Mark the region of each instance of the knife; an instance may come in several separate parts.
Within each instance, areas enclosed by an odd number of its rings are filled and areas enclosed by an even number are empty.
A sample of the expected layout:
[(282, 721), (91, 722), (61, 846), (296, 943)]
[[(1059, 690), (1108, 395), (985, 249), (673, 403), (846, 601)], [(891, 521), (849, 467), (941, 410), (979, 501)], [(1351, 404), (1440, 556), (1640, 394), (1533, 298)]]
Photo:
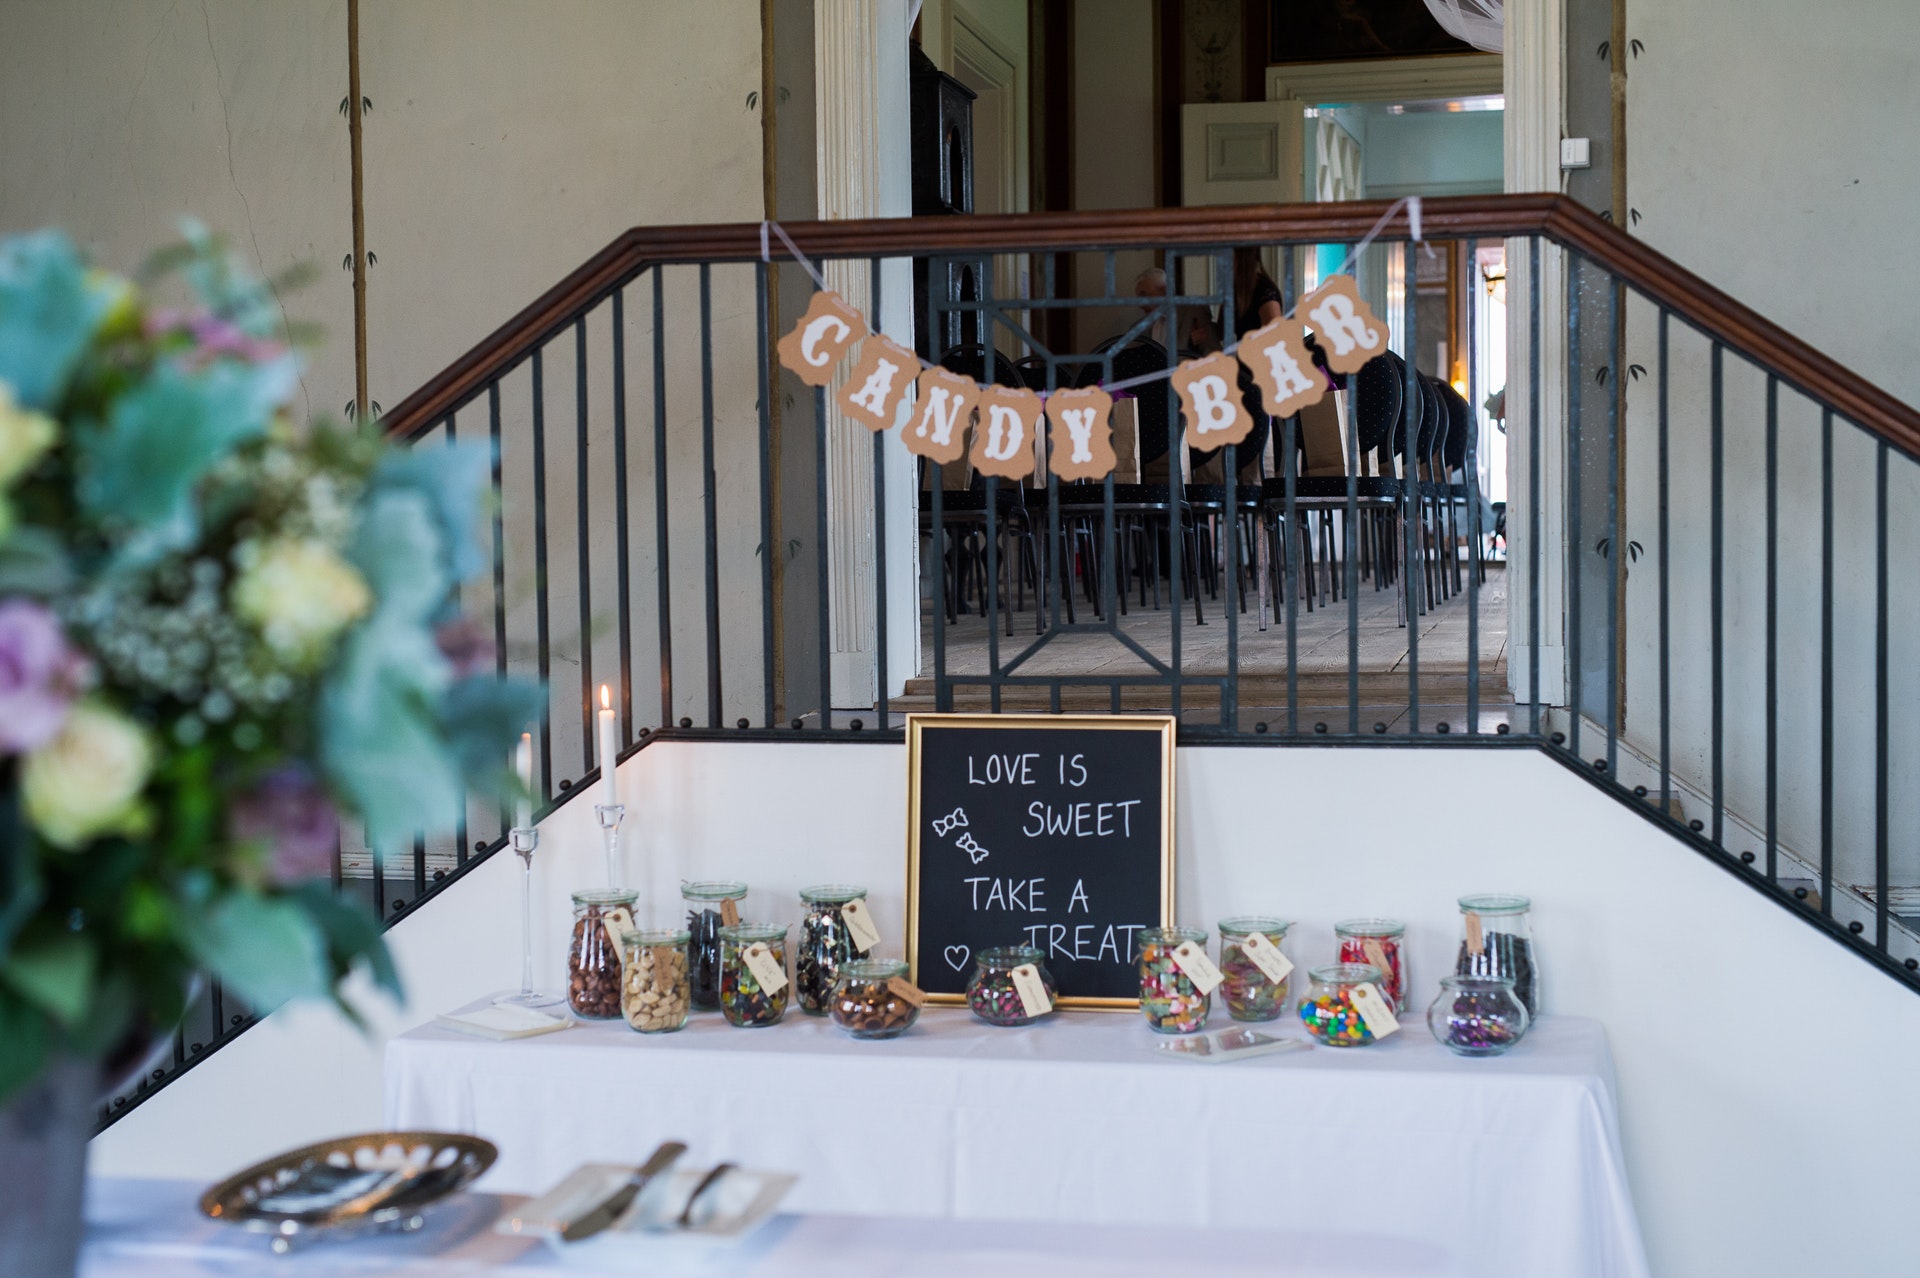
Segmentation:
[(562, 1240), (568, 1243), (577, 1242), (607, 1229), (630, 1207), (635, 1198), (651, 1181), (670, 1167), (688, 1148), (683, 1142), (669, 1141), (661, 1144), (621, 1187), (597, 1207), (563, 1229)]

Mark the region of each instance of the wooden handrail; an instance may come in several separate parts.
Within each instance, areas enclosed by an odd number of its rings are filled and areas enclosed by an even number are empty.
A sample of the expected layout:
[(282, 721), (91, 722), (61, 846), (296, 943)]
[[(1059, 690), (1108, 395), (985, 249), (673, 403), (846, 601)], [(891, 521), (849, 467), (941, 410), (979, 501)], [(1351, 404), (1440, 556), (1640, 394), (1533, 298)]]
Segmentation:
[[(1422, 235), (1436, 240), (1540, 236), (1570, 249), (1776, 376), (1910, 455), (1920, 458), (1920, 413), (1566, 196), (1546, 193), (1436, 198), (1422, 201)], [(1385, 200), (1323, 204), (1263, 205), (806, 222), (782, 224), (792, 241), (812, 259), (895, 257), (948, 252), (1047, 252), (1142, 248), (1189, 248), (1238, 243), (1327, 243), (1357, 240), (1372, 230), (1392, 205)], [(619, 286), (652, 266), (674, 263), (754, 261), (762, 256), (759, 222), (631, 228), (397, 405), (382, 421), (387, 433), (404, 436), (424, 430), (459, 407)], [(1404, 242), (1412, 231), (1404, 210), (1386, 224), (1381, 239)], [(785, 254), (775, 239), (775, 260)]]

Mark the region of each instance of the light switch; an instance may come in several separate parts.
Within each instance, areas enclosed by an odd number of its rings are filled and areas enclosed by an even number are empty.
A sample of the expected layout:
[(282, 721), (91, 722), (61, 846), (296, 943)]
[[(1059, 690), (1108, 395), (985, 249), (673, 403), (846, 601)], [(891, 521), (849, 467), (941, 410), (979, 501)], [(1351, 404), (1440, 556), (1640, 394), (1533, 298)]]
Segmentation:
[(1562, 138), (1561, 143), (1560, 163), (1563, 170), (1570, 169), (1588, 168), (1591, 164), (1590, 153), (1590, 139), (1583, 137), (1578, 138)]

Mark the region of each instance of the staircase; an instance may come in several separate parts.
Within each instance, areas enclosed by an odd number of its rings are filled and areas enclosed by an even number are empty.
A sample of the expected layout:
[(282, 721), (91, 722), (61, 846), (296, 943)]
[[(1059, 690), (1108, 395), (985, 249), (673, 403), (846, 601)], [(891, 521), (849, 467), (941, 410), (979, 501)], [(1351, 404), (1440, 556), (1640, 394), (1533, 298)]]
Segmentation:
[[(1920, 586), (1890, 566), (1919, 470), (1920, 415), (1568, 199), (1528, 195), (1427, 200), (1418, 247), (1403, 216), (1388, 221), (1362, 271), (1437, 243), (1506, 250), (1497, 291), (1476, 276), (1467, 319), (1505, 305), (1506, 385), (1465, 387), (1471, 405), (1504, 388), (1510, 465), (1505, 555), (1491, 560), (1484, 528), (1444, 533), (1443, 513), (1477, 521), (1483, 496), (1476, 454), (1497, 426), (1482, 414), (1457, 481), (1382, 480), (1405, 572), (1366, 575), (1338, 543), (1361, 523), (1355, 485), (1317, 540), (1297, 530), (1289, 419), (1258, 514), (1216, 526), (1221, 586), (1195, 609), (1173, 564), (1160, 582), (1161, 607), (1119, 609), (1122, 582), (1098, 570), (1018, 609), (990, 590), (981, 615), (946, 617), (952, 526), (938, 474), (924, 487), (894, 433), (870, 437), (770, 357), (814, 288), (801, 264), (763, 259), (757, 224), (635, 229), (625, 233), (394, 409), (383, 426), (420, 447), (485, 436), (497, 445), (492, 582), (464, 602), (492, 631), (501, 668), (545, 680), (551, 704), (537, 735), (537, 785), (550, 812), (598, 778), (590, 706), (611, 686), (624, 758), (661, 740), (895, 741), (908, 711), (1154, 711), (1178, 714), (1182, 744), (1537, 749), (1891, 977), (1920, 990), (1920, 948), (1896, 906), (1920, 893), (1920, 800), (1893, 785), (1920, 757), (1920, 728), (1889, 710), (1918, 696), (1911, 626)], [(785, 227), (795, 244), (878, 329), (910, 341), (954, 314), (978, 317), (1008, 361), (1025, 356), (1047, 386), (1091, 357), (1043, 347), (1046, 315), (1094, 305), (1136, 308), (1132, 296), (1064, 297), (1051, 287), (1071, 259), (1150, 249), (1176, 281), (1203, 278), (1243, 243), (1269, 249), (1291, 305), (1296, 253), (1366, 237), (1388, 207), (1366, 203), (818, 223)], [(505, 814), (474, 804), (462, 830), (387, 862), (347, 846), (335, 876), (391, 925), (504, 846)], [(966, 264), (980, 281), (1004, 258), (1034, 269), (1038, 298), (909, 298), (904, 259)], [(1056, 484), (1026, 495), (1050, 563), (1075, 563)], [(209, 1034), (105, 1116), (108, 1123), (248, 1023), (226, 1009)], [(989, 571), (1000, 554), (1000, 480), (986, 480), (982, 535)], [(1111, 482), (1084, 544), (1097, 545), (1115, 519)], [(1416, 314), (1398, 317), (1404, 348), (1421, 349)], [(1201, 291), (1165, 299), (1167, 307), (1231, 302)], [(1396, 473), (1420, 473), (1411, 431)], [(1072, 623), (1053, 604), (1081, 589)], [(1235, 566), (1248, 580), (1248, 607), (1237, 606)], [(1313, 612), (1302, 584), (1320, 572)], [(1253, 576), (1271, 570), (1265, 607)]]

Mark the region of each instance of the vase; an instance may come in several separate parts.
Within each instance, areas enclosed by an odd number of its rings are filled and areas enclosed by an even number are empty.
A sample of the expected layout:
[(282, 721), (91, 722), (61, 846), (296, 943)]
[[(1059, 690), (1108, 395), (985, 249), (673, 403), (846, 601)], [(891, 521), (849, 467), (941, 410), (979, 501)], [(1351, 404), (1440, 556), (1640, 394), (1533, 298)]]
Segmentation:
[(95, 1061), (56, 1056), (40, 1076), (0, 1107), (0, 1217), (0, 1273), (10, 1278), (74, 1278), (83, 1228), (83, 1203), (88, 1142), (97, 1120), (99, 1070)]

